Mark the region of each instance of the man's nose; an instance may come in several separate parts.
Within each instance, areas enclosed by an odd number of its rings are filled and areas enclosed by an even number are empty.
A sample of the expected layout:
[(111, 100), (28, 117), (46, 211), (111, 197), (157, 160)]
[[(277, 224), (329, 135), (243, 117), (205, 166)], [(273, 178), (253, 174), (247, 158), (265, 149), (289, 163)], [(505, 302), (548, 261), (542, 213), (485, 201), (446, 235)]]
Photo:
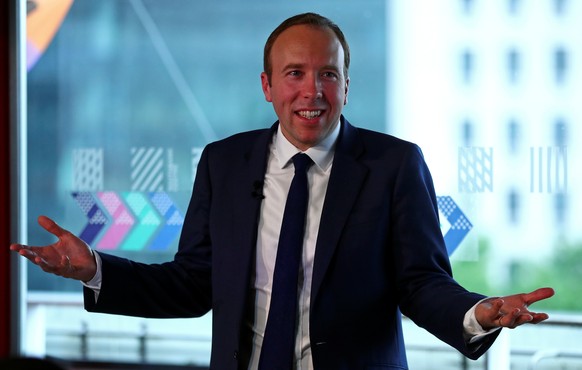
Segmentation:
[(305, 78), (304, 83), (303, 90), (303, 94), (305, 98), (314, 99), (318, 99), (322, 97), (322, 84), (320, 78), (317, 76), (309, 76)]

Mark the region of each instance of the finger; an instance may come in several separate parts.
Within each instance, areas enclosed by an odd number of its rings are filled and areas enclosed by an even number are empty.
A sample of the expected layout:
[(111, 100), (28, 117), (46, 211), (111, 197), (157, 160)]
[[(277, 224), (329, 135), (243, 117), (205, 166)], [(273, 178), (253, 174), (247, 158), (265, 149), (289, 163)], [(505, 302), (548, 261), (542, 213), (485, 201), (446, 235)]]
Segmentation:
[(16, 252), (20, 254), (20, 255), (29, 259), (37, 257), (42, 255), (42, 253), (41, 253), (44, 247), (38, 247), (19, 244), (12, 244), (10, 247), (11, 250)]
[(60, 238), (61, 237), (67, 232), (66, 230), (62, 228), (54, 221), (50, 218), (46, 216), (39, 216), (38, 219), (38, 223), (46, 230), (52, 234)]
[(34, 247), (27, 246), (18, 244), (11, 245), (11, 249), (18, 252), (22, 256), (27, 259), (34, 264), (40, 267), (43, 271), (54, 274), (60, 276), (66, 277), (73, 271), (72, 268), (69, 257), (65, 255), (61, 256), (60, 263), (57, 265), (49, 263), (46, 259), (34, 251)]
[(486, 305), (488, 313), (490, 320), (494, 321), (498, 319), (502, 314), (501, 309), (504, 303), (504, 300), (500, 298), (496, 298), (490, 301), (489, 301), (487, 305)]
[(47, 268), (51, 268), (51, 264), (35, 251), (33, 247), (25, 246), (21, 245), (21, 247), (18, 251), (19, 254), (29, 260), (33, 263), (39, 266), (44, 270)]
[(532, 292), (524, 294), (524, 300), (527, 306), (538, 301), (552, 297), (555, 293), (553, 289), (548, 287), (544, 287), (546, 288), (539, 288)]
[(545, 320), (549, 319), (549, 315), (545, 313), (532, 313), (532, 317), (533, 317), (532, 321), (529, 323), (536, 324)]
[(495, 315), (499, 315), (502, 307), (504, 304), (505, 303), (503, 299), (501, 298), (497, 298), (493, 303), (491, 309), (491, 310)]
[(31, 261), (32, 263), (37, 264), (36, 260), (35, 260), (38, 256), (35, 252), (28, 248), (24, 248), (24, 247), (17, 250), (18, 254)]
[(11, 251), (18, 252), (22, 249), (26, 247), (20, 244), (18, 244), (14, 243), (16, 244), (11, 244), (9, 248)]
[(522, 325), (526, 323), (530, 323), (533, 319), (533, 316), (530, 314), (521, 314), (516, 317), (512, 324), (513, 329), (514, 328), (518, 326)]
[(510, 328), (514, 328), (520, 325), (533, 319), (530, 314), (522, 314), (518, 308), (514, 308), (509, 314), (503, 315), (499, 318), (498, 322), (500, 326)]

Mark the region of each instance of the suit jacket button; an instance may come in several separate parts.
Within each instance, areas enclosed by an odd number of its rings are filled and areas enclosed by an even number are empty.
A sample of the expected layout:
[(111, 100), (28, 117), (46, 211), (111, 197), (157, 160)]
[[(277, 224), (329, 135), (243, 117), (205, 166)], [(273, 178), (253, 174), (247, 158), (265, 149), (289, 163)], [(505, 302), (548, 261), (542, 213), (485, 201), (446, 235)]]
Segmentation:
[(237, 360), (238, 359), (238, 355), (239, 355), (238, 351), (234, 351), (233, 355), (233, 359)]

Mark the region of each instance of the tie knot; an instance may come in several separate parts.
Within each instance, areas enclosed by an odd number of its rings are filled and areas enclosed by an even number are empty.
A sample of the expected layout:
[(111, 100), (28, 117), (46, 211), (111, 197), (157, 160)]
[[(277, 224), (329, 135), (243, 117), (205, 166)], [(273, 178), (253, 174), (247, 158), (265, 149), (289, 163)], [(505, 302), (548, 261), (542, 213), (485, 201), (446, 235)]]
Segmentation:
[(295, 173), (302, 172), (306, 172), (313, 163), (312, 159), (306, 154), (304, 153), (298, 153), (292, 157), (292, 160), (294, 164), (295, 169)]

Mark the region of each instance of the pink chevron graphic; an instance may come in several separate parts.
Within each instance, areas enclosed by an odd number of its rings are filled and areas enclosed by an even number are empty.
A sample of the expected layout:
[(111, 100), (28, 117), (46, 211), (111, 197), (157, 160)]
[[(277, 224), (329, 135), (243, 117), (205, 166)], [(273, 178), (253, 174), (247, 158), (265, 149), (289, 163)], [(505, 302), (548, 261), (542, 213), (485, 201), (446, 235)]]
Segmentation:
[(109, 250), (116, 249), (131, 229), (135, 223), (135, 219), (134, 218), (115, 192), (99, 192), (96, 194), (106, 210), (110, 215), (113, 223), (109, 229), (105, 233), (99, 242), (97, 246), (98, 249), (105, 249)]

